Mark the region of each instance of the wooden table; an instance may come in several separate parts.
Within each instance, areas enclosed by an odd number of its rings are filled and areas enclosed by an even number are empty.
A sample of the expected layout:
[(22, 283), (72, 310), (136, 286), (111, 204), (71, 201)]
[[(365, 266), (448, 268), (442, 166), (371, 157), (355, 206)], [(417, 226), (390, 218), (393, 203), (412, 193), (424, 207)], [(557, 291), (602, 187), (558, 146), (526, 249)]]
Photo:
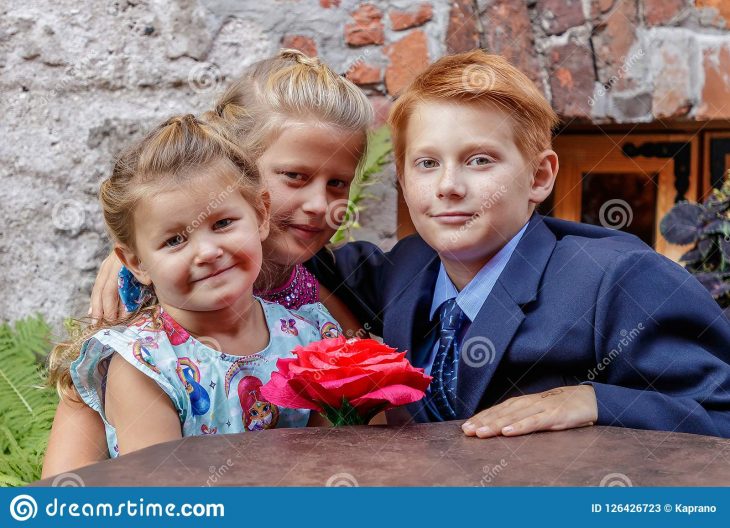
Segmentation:
[[(694, 435), (597, 426), (561, 432), (540, 433), (522, 437), (482, 439), (464, 437), (457, 421), (433, 424), (330, 428), (281, 429), (242, 434), (193, 437), (151, 447), (125, 456), (86, 467), (75, 472), (86, 486), (198, 486), (215, 485), (314, 486), (337, 485), (381, 486), (593, 486), (605, 485), (670, 486), (730, 485), (730, 440)], [(51, 485), (52, 477), (35, 485)]]

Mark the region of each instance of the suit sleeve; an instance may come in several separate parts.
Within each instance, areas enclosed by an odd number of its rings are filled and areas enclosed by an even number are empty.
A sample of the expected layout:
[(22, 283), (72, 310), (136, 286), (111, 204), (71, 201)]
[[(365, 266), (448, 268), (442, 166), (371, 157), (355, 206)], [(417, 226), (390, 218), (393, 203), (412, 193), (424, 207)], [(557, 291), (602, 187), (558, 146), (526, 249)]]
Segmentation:
[(611, 263), (604, 276), (596, 301), (595, 324), (596, 367), (592, 378), (597, 400), (599, 424), (672, 431), (730, 437), (730, 324), (717, 304), (697, 280), (678, 265), (652, 251), (637, 251), (623, 254)]
[(384, 302), (382, 293), (386, 285), (386, 273), (389, 261), (385, 253), (374, 244), (362, 241), (348, 243), (334, 250), (326, 248), (305, 264), (324, 286), (344, 301), (362, 323), (370, 325), (368, 330), (377, 335), (382, 335), (382, 313)]

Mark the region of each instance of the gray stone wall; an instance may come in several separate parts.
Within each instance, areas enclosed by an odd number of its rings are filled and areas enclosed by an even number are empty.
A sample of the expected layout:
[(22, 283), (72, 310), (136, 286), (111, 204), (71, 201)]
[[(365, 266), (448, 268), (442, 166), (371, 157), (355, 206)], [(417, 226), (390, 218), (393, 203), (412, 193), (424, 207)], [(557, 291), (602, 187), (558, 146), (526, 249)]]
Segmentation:
[[(207, 1), (104, 2), (85, 0), (6, 2), (0, 8), (0, 183), (2, 187), (0, 222), (0, 320), (12, 320), (40, 311), (59, 329), (64, 317), (84, 315), (98, 264), (110, 249), (96, 197), (100, 181), (107, 176), (116, 152), (169, 114), (205, 111), (228, 81), (249, 64), (277, 52), (287, 31), (298, 29), (323, 36), (319, 52), (343, 73), (347, 61), (361, 53), (336, 44), (348, 11), (342, 5), (340, 17), (324, 16), (317, 2)], [(392, 181), (369, 189), (378, 207), (365, 207), (359, 218), (364, 228), (353, 235), (387, 243), (395, 235), (395, 196)]]
[[(85, 314), (96, 268), (109, 249), (96, 199), (99, 181), (107, 175), (116, 152), (169, 114), (205, 111), (225, 85), (250, 63), (275, 53), (282, 45), (318, 55), (367, 91), (382, 120), (393, 96), (430, 62), (446, 53), (481, 47), (508, 57), (532, 77), (565, 120), (632, 123), (658, 120), (730, 120), (730, 3), (726, 0), (371, 0), (117, 0), (0, 0), (0, 184), (2, 188), (0, 227), (0, 320), (11, 320), (40, 311), (58, 328), (65, 317)], [(392, 168), (386, 171), (380, 184), (368, 189), (372, 196), (358, 216), (363, 227), (353, 234), (390, 247), (396, 230), (396, 195)]]

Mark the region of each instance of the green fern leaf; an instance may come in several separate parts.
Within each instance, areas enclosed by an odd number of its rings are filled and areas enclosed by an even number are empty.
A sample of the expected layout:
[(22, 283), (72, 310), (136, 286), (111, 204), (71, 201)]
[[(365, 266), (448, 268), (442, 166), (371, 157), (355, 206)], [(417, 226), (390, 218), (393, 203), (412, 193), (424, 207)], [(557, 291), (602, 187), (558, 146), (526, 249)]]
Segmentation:
[(51, 348), (49, 326), (39, 315), (18, 321), (12, 326), (6, 323), (0, 324), (0, 356), (3, 360), (0, 364), (0, 486), (11, 486), (22, 485), (39, 478), (44, 453), (58, 400), (55, 390), (44, 386), (44, 372), (42, 363)]

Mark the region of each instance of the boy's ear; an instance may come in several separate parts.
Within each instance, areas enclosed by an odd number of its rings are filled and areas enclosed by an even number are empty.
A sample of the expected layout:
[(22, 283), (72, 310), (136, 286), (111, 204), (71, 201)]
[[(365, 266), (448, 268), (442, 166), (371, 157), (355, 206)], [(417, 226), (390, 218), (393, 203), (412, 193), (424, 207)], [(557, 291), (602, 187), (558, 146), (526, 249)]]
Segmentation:
[(149, 286), (152, 282), (148, 273), (140, 260), (132, 250), (125, 246), (120, 244), (115, 244), (114, 251), (117, 257), (124, 265), (135, 277), (140, 283)]
[(263, 242), (270, 235), (270, 219), (271, 199), (268, 190), (263, 190), (261, 197), (261, 208), (259, 216), (259, 225), (258, 229), (261, 241)]
[(538, 154), (532, 179), (529, 199), (530, 203), (537, 205), (546, 200), (552, 191), (559, 168), (558, 154), (552, 150), (548, 149)]

